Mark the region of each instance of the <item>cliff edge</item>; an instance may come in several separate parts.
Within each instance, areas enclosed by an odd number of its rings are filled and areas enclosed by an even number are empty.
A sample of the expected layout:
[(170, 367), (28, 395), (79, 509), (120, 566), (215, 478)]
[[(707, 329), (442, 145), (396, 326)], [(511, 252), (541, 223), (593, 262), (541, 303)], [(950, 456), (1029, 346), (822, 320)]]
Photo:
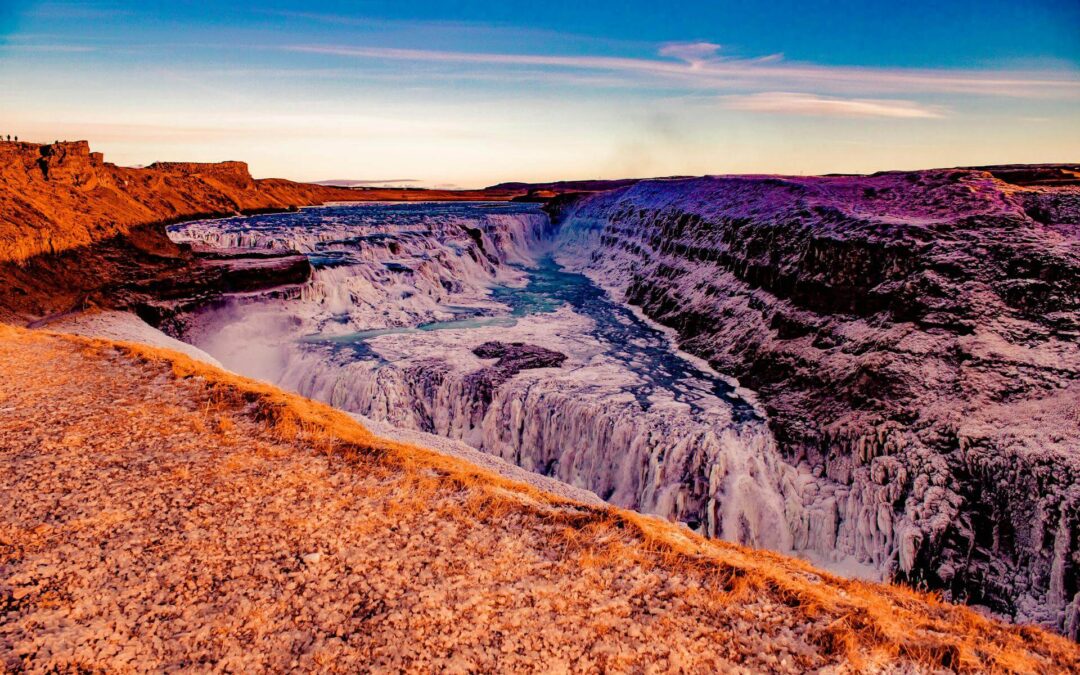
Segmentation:
[(249, 252), (206, 255), (169, 241), (164, 225), (187, 220), (289, 210), (336, 201), (509, 200), (519, 192), (505, 190), (467, 191), (382, 188), (353, 189), (273, 179), (253, 179), (245, 162), (230, 161), (217, 163), (159, 162), (144, 168), (128, 168), (109, 163), (85, 141), (48, 144), (0, 142), (0, 321), (27, 324), (55, 314), (95, 306), (136, 311), (154, 325), (165, 325), (176, 312), (208, 301), (224, 292), (305, 281), (311, 271), (305, 258), (282, 251), (253, 255)]

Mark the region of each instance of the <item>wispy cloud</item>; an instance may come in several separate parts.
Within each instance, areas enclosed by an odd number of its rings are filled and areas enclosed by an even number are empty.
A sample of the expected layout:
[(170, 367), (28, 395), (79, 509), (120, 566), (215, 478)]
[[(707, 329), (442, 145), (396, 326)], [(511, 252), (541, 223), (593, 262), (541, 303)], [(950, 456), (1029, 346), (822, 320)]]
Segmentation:
[(0, 52), (4, 51), (19, 52), (42, 52), (65, 53), (85, 53), (97, 51), (95, 47), (82, 45), (62, 44), (6, 44), (0, 43)]
[(929, 106), (912, 101), (880, 99), (850, 99), (819, 96), (812, 94), (785, 92), (763, 92), (745, 95), (733, 95), (720, 97), (720, 102), (723, 107), (736, 110), (782, 114), (820, 116), (851, 117), (874, 117), (916, 119), (940, 118), (945, 116), (946, 109), (936, 106)]
[(692, 65), (702, 65), (717, 58), (721, 46), (717, 44), (708, 42), (677, 42), (663, 45), (658, 52), (660, 56), (673, 58), (684, 61)]
[(131, 11), (115, 7), (108, 4), (98, 6), (85, 2), (78, 3), (60, 2), (37, 3), (27, 14), (35, 18), (52, 19), (104, 19), (132, 15)]
[(808, 91), (815, 93), (864, 95), (868, 93), (945, 93), (1037, 98), (1080, 98), (1080, 76), (1075, 72), (1063, 72), (879, 68), (836, 66), (785, 62), (778, 54), (756, 59), (725, 58), (719, 55), (719, 46), (711, 43), (680, 43), (661, 46), (659, 58), (471, 52), (404, 48), (321, 45), (293, 45), (284, 47), (287, 51), (368, 59), (399, 60), (483, 66), (524, 66), (601, 71), (616, 71), (679, 82), (688, 86), (718, 90)]
[(685, 65), (620, 57), (540, 55), (449, 51), (378, 47), (349, 47), (310, 45), (293, 45), (284, 48), (289, 51), (363, 58), (490, 65), (515, 65), (542, 66), (610, 70), (649, 70), (649, 64), (655, 64), (661, 72), (673, 66), (682, 72), (686, 70)]

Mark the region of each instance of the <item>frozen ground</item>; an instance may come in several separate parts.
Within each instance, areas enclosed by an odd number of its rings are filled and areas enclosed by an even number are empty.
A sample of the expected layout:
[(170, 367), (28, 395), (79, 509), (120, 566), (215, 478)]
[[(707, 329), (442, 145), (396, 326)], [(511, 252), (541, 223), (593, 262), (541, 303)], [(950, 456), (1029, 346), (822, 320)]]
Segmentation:
[[(459, 441), (420, 431), (397, 427), (356, 414), (355, 418), (374, 433), (382, 437), (420, 446), (464, 460), (510, 479), (529, 484), (543, 491), (586, 503), (603, 503), (593, 492), (522, 469), (499, 458), (479, 451)], [(83, 313), (71, 314), (46, 323), (41, 329), (88, 337), (143, 344), (179, 352), (210, 365), (224, 367), (216, 359), (196, 347), (171, 337), (149, 325), (133, 314), (115, 311), (91, 311)]]
[(135, 342), (168, 349), (182, 353), (205, 363), (221, 367), (221, 363), (208, 353), (188, 343), (176, 339), (151, 326), (132, 313), (107, 310), (85, 312), (68, 314), (45, 323), (39, 327), (49, 330), (91, 337), (99, 337), (111, 340)]

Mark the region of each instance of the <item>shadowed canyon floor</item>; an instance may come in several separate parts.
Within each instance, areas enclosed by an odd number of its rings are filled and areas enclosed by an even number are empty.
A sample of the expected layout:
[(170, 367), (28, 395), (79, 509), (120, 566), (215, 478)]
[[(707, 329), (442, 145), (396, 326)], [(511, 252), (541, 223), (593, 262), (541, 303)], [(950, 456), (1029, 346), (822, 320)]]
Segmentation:
[(833, 670), (918, 671), (941, 669), (1063, 672), (1080, 667), (1080, 651), (1068, 641), (1032, 628), (1011, 628), (908, 590), (834, 578), (792, 559), (697, 537), (677, 527), (624, 511), (566, 501), (438, 454), (376, 438), (338, 411), (170, 353), (143, 347), (0, 327), (0, 449), (6, 469), (0, 480), (0, 613), (0, 662), (7, 671), (107, 670), (179, 668), (355, 670), (359, 667), (416, 670), (599, 671)]

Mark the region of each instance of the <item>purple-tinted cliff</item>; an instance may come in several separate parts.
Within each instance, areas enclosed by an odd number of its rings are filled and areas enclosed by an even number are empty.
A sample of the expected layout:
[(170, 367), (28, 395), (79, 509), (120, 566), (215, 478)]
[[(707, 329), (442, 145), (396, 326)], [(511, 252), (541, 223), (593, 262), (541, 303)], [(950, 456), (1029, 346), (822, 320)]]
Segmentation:
[(820, 479), (805, 488), (806, 518), (795, 538), (800, 547), (855, 556), (903, 581), (945, 591), (949, 597), (1055, 627), (1076, 638), (1080, 628), (1080, 184), (1076, 167), (1054, 166), (932, 171), (810, 178), (732, 177), (648, 181), (605, 193), (555, 201), (548, 209), (561, 224), (560, 260), (589, 274), (652, 318), (677, 330), (682, 346), (758, 392), (787, 461), (806, 464)]

